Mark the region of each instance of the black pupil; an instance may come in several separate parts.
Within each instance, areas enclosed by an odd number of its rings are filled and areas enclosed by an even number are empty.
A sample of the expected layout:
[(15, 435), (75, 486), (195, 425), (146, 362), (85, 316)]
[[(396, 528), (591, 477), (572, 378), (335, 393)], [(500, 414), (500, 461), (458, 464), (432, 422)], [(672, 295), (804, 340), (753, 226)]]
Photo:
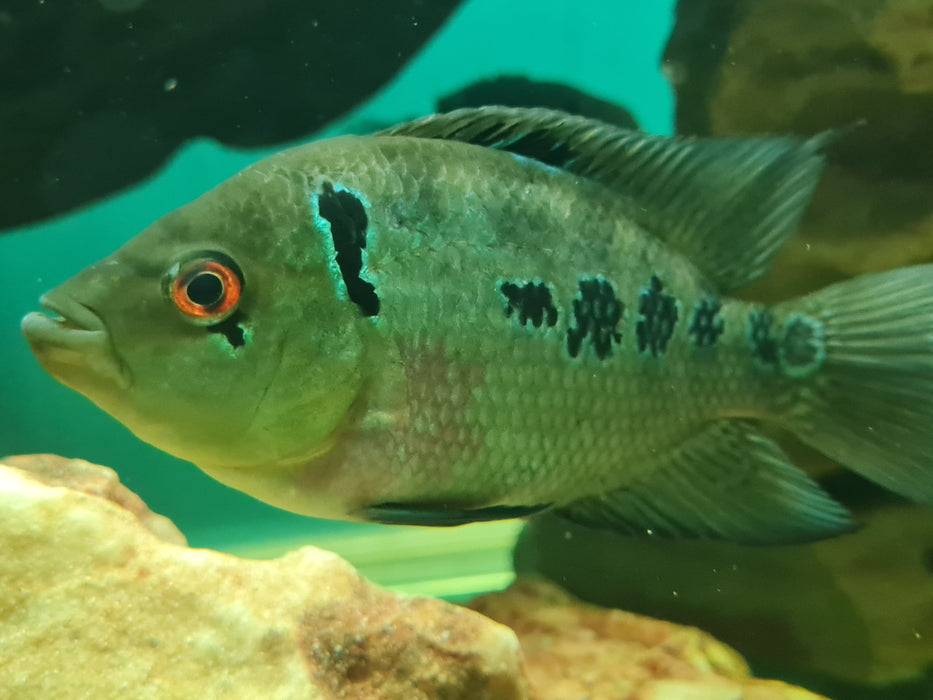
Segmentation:
[(210, 272), (201, 272), (194, 277), (188, 284), (186, 290), (187, 295), (190, 301), (198, 305), (209, 307), (214, 305), (221, 301), (224, 293), (224, 288), (222, 280), (215, 274)]

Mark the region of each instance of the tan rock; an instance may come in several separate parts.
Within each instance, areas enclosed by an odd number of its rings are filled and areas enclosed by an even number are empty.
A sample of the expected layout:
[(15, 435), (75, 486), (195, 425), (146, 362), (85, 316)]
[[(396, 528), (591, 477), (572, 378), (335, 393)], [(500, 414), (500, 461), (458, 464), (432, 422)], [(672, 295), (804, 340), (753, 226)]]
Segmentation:
[(529, 683), (535, 700), (723, 700), (818, 700), (823, 697), (781, 682), (751, 678), (745, 661), (733, 650), (700, 630), (617, 610), (601, 608), (580, 602), (545, 580), (522, 578), (506, 591), (480, 597), (470, 607), (516, 630), (524, 652)]
[(110, 470), (76, 460), (40, 456), (8, 459), (0, 475), (0, 698), (63, 698), (199, 698), (319, 698), (433, 700), (502, 700), (526, 698), (515, 634), (469, 610), (438, 601), (396, 596), (369, 584), (338, 556), (308, 546), (273, 561), (249, 561), (212, 551), (187, 549), (176, 534), (119, 484)]
[(140, 497), (121, 484), (115, 470), (79, 459), (68, 459), (49, 454), (12, 456), (0, 458), (0, 463), (27, 472), (28, 478), (52, 487), (62, 487), (109, 500), (134, 515), (141, 524), (162, 540), (173, 544), (186, 545), (187, 539), (168, 518), (152, 512)]
[[(152, 512), (106, 468), (49, 454), (0, 459), (0, 698), (124, 698), (143, 699), (278, 698), (370, 700), (611, 700), (814, 700), (817, 696), (781, 683), (752, 679), (741, 656), (705, 633), (632, 614), (581, 604), (551, 585), (529, 581), (477, 601), (474, 607), (503, 625), (467, 609), (435, 600), (394, 595), (369, 583), (340, 557), (308, 546), (274, 560), (256, 561), (189, 547), (171, 523)], [(502, 624), (513, 625), (520, 637), (526, 665), (515, 634)]]

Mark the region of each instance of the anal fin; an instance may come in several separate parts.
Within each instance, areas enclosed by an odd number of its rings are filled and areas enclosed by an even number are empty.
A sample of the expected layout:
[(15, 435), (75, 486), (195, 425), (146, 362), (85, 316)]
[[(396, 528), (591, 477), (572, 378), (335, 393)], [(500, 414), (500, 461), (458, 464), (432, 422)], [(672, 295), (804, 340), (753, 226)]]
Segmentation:
[(629, 534), (711, 538), (749, 544), (785, 544), (812, 541), (851, 531), (853, 527), (848, 511), (805, 474), (793, 466), (775, 443), (759, 435), (751, 424), (737, 421), (715, 423), (682, 445), (667, 462), (629, 487), (580, 500), (554, 510), (557, 514), (586, 526)]
[(523, 506), (500, 505), (470, 509), (444, 507), (440, 504), (400, 503), (385, 503), (368, 506), (364, 511), (364, 516), (367, 521), (385, 524), (444, 527), (449, 527), (472, 523), (519, 518), (532, 515), (548, 508), (550, 504)]

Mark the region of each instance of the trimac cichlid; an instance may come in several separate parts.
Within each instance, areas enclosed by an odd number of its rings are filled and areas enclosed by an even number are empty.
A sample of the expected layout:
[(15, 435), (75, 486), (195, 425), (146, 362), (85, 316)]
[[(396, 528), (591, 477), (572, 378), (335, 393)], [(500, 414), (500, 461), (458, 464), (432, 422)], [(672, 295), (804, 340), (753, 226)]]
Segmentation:
[(825, 138), (676, 140), (627, 131), (553, 111), (485, 108), (429, 117), (371, 136), (334, 138), (289, 150), (256, 163), (203, 196), (163, 218), (111, 255), (42, 297), (45, 310), (25, 317), (22, 328), (44, 368), (126, 424), (137, 436), (196, 464), (218, 480), (280, 507), (315, 516), (441, 526), (524, 515), (548, 508), (584, 524), (623, 531), (725, 538), (745, 542), (790, 542), (832, 535), (851, 528), (849, 514), (758, 431), (758, 423), (775, 425), (886, 488), (928, 504), (933, 498), (933, 266), (923, 266), (866, 276), (773, 307), (736, 301), (728, 294), (763, 273), (800, 218), (820, 173)]

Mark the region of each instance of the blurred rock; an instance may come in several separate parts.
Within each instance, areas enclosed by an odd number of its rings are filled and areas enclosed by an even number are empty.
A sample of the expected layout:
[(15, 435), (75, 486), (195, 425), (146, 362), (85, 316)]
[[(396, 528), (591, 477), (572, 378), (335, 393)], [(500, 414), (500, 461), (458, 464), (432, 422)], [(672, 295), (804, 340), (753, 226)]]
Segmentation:
[[(585, 600), (700, 627), (736, 648), (754, 665), (766, 666), (769, 674), (788, 674), (878, 686), (895, 682), (916, 682), (933, 668), (933, 510), (919, 506), (879, 508), (858, 533), (803, 546), (757, 547), (710, 541), (627, 537), (585, 529), (548, 516), (533, 519), (521, 535), (516, 553), (516, 570), (543, 574)], [(876, 697), (895, 697), (882, 688)]]
[(783, 0), (683, 0), (678, 4), (676, 23), (665, 54), (665, 70), (677, 94), (677, 131), (684, 134), (812, 133), (861, 125), (841, 135), (831, 148), (828, 168), (798, 235), (784, 247), (772, 272), (745, 292), (747, 296), (768, 301), (796, 295), (856, 274), (933, 260), (933, 69), (933, 0), (884, 0), (787, 2)]
[(471, 611), (439, 601), (395, 596), (368, 583), (338, 556), (307, 546), (271, 562), (243, 560), (213, 551), (188, 549), (161, 524), (162, 540), (150, 531), (153, 515), (114, 480), (113, 471), (80, 461), (44, 455), (6, 459), (0, 474), (0, 696), (15, 698), (248, 698), (345, 698), (349, 700), (517, 700), (526, 697), (517, 641), (513, 632)]
[(102, 0), (90, 1), (11, 3), (0, 9), (0, 154), (0, 184), (4, 205), (0, 210), (0, 230), (63, 212), (133, 184), (151, 174), (184, 140), (197, 136), (212, 137), (227, 145), (249, 147), (276, 144), (310, 134), (374, 93), (404, 65), (458, 5), (460, 0), (399, 0), (389, 3), (335, 3), (246, 0), (189, 2), (185, 0)]
[(751, 678), (745, 662), (736, 652), (700, 630), (617, 610), (608, 610), (581, 603), (551, 584), (541, 580), (521, 579), (506, 591), (485, 596), (475, 600), (471, 607), (515, 630), (522, 644), (532, 696), (537, 700), (617, 700), (622, 698), (637, 700), (817, 700), (820, 696), (780, 682)]

